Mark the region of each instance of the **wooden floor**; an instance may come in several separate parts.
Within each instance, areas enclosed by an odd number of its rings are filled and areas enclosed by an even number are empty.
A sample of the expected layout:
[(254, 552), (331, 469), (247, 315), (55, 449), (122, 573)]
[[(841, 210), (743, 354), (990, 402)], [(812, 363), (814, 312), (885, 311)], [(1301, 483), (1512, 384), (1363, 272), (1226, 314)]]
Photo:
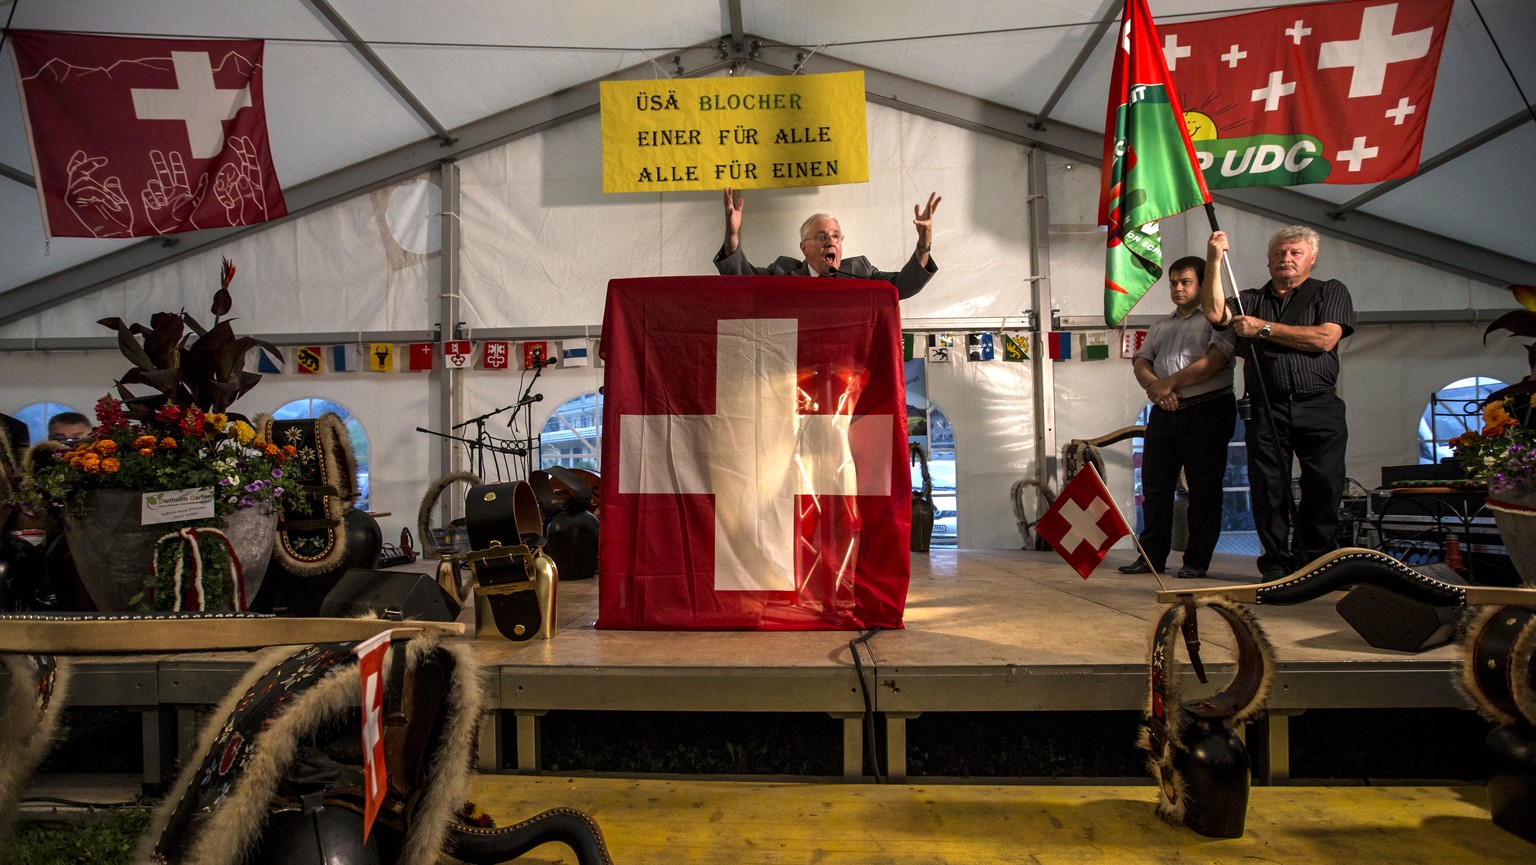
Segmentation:
[[(872, 706), (886, 722), (892, 779), (904, 778), (904, 720), (930, 712), (1134, 710), (1143, 707), (1147, 686), (1146, 658), (1154, 623), (1165, 609), (1153, 600), (1159, 583), (1150, 575), (1122, 576), (1110, 561), (1085, 581), (1051, 552), (946, 550), (914, 555), (904, 629), (881, 632), (864, 645), (862, 657)], [(516, 755), (489, 754), (490, 738), (482, 746), (482, 756), (527, 773), (539, 771), (539, 719), (550, 710), (825, 712), (845, 719), (845, 777), (859, 774), (863, 692), (849, 647), (850, 632), (670, 632), (598, 630), (593, 625), (597, 609), (596, 586), (585, 582), (561, 585), (561, 633), (553, 640), (519, 644), (475, 641), (485, 660), (499, 671), (492, 696), (518, 726)], [(1253, 608), (1276, 649), (1279, 671), (1270, 704), (1266, 768), (1278, 780), (1287, 777), (1286, 717), (1308, 709), (1461, 707), (1453, 682), (1457, 651), (1451, 644), (1414, 654), (1370, 647), (1334, 609), (1338, 594), (1300, 606)], [(1214, 679), (1209, 687), (1198, 684), (1180, 659), (1187, 696), (1213, 690), (1231, 677), (1232, 634), (1219, 619), (1202, 617), (1203, 658)], [(1209, 579), (1165, 582), (1210, 586), (1256, 582), (1251, 558), (1218, 556)]]
[[(1362, 865), (1366, 863), (1531, 863), (1536, 846), (1491, 824), (1482, 788), (1408, 787), (1261, 787), (1252, 790), (1244, 837), (1212, 840), (1156, 818), (1153, 786), (846, 785), (496, 776), (480, 776), (475, 783), (474, 800), (505, 825), (559, 804), (584, 809), (600, 823), (614, 861), (620, 865), (735, 865), (891, 865), (1021, 863), (1048, 865), (1171, 863), (1306, 863), (1310, 865)], [(533, 851), (518, 862), (575, 864), (569, 849), (551, 843)]]

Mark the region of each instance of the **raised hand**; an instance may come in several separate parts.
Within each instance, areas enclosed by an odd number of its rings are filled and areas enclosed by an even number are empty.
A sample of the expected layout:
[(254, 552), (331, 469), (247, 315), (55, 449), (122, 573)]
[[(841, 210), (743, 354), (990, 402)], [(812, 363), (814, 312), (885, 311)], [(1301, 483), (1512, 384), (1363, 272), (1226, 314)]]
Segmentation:
[(920, 251), (926, 253), (932, 245), (933, 217), (942, 198), (935, 193), (931, 193), (926, 206), (914, 205), (914, 217), (913, 224), (917, 227), (918, 237), (917, 244)]
[(724, 193), (725, 229), (724, 247), (726, 253), (733, 252), (739, 244), (739, 236), (744, 206), (744, 199), (739, 193), (733, 195), (732, 187), (725, 187)]

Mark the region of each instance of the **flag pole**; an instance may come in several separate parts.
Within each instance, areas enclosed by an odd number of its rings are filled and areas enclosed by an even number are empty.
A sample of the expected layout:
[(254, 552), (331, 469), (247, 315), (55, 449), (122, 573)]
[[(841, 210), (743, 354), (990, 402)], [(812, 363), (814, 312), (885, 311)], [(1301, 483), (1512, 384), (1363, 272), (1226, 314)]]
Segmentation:
[[(1232, 294), (1237, 303), (1239, 314), (1246, 316), (1246, 312), (1243, 308), (1237, 281), (1229, 259), (1228, 250), (1222, 250), (1221, 263), (1228, 283), (1231, 287)], [(1213, 202), (1207, 201), (1204, 206), (1212, 232), (1220, 231), (1220, 229)]]
[[(1289, 462), (1285, 453), (1280, 447), (1278, 433), (1262, 370), (1256, 366), (1260, 372), (1252, 377), (1264, 410), (1271, 442), (1277, 459), (1288, 466)], [(1240, 292), (1229, 259), (1229, 250), (1223, 249), (1221, 261), (1240, 315), (1248, 314), (1243, 310)], [(1298, 507), (1291, 484), (1287, 483), (1284, 499), (1292, 527), (1296, 526), (1298, 521)], [(1213, 203), (1208, 201), (1204, 206), (1213, 233), (1220, 230)], [(1259, 352), (1251, 351), (1245, 359), (1245, 363), (1259, 364)], [(1248, 423), (1250, 419), (1244, 419), (1244, 424)]]
[[(1137, 533), (1132, 532), (1131, 537), (1141, 559), (1148, 567), (1156, 579), (1160, 591), (1167, 591), (1167, 587), (1163, 580), (1163, 576), (1160, 570), (1152, 565), (1144, 549), (1141, 544)], [(1116, 508), (1118, 512), (1118, 504)], [(1124, 518), (1122, 513), (1122, 521)]]

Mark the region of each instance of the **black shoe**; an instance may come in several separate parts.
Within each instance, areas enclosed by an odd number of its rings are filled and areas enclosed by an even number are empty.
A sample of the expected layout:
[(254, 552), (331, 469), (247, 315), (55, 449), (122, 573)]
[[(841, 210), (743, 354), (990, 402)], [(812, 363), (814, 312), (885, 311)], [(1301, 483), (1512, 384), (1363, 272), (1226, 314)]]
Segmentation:
[(1152, 570), (1144, 560), (1139, 559), (1131, 564), (1118, 567), (1118, 572), (1124, 574), (1141, 574), (1152, 573)]
[(1261, 577), (1263, 582), (1271, 582), (1282, 579), (1290, 574), (1283, 566), (1273, 565), (1261, 568)]
[(1177, 573), (1177, 578), (1203, 578), (1207, 577), (1208, 573), (1207, 569), (1194, 566), (1185, 565)]

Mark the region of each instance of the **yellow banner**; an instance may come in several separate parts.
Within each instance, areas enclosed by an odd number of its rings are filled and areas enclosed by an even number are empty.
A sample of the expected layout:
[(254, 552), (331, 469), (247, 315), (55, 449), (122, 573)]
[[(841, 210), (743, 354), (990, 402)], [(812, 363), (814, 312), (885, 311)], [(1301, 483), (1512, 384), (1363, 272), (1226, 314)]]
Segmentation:
[(862, 71), (833, 74), (602, 82), (600, 87), (603, 151), (604, 193), (816, 186), (868, 181), (864, 79)]

